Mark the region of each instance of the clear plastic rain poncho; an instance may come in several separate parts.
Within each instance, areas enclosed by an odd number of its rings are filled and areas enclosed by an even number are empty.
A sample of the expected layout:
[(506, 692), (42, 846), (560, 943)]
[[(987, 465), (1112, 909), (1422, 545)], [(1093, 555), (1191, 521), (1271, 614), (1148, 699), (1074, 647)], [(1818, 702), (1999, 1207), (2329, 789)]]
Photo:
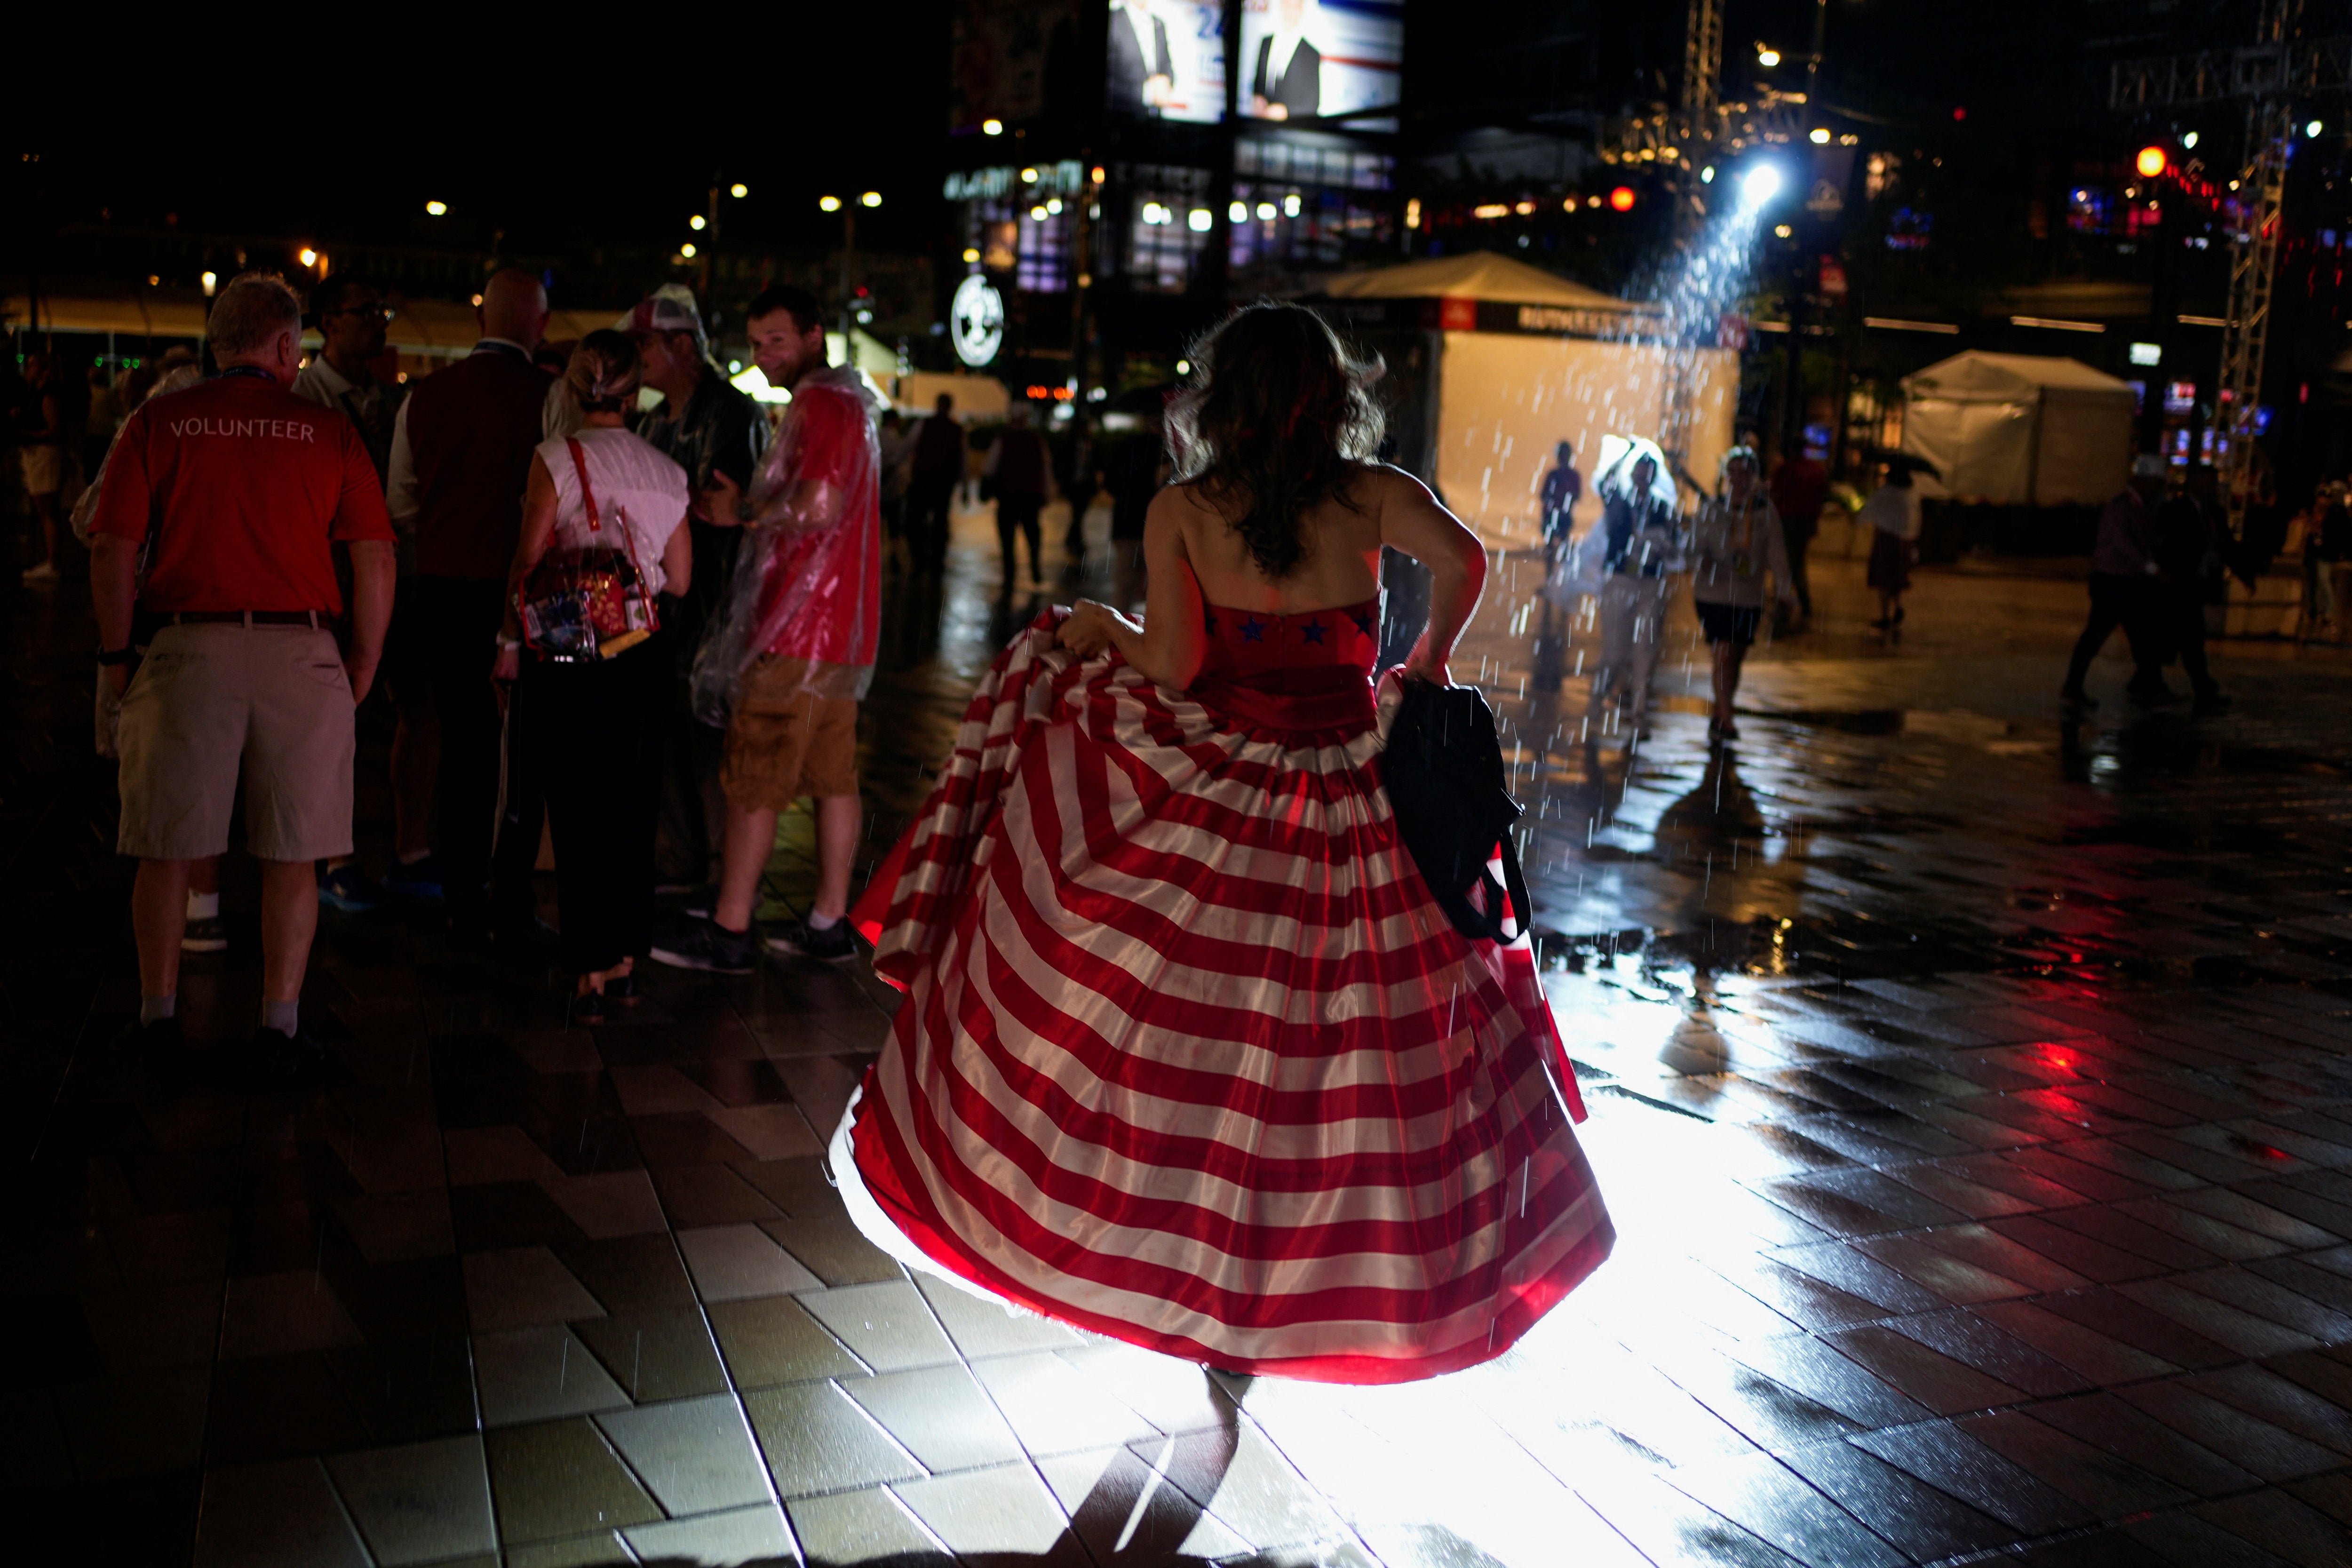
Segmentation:
[[(1679, 491), (1662, 450), (1648, 438), (1611, 434), (1602, 437), (1593, 489), (1603, 504), (1601, 517), (1577, 541), (1573, 552), (1564, 552), (1546, 592), (1557, 603), (1596, 595), (1610, 576), (1624, 574), (1654, 578), (1685, 569), (1685, 537), (1679, 521)], [(1635, 469), (1645, 458), (1654, 468), (1646, 490), (1635, 491)]]
[(706, 724), (725, 724), (745, 672), (762, 654), (804, 661), (803, 689), (821, 698), (862, 700), (871, 678), (879, 641), (879, 453), (874, 399), (866, 384), (853, 368), (835, 367), (811, 373), (797, 384), (774, 440), (769, 445), (745, 500), (747, 535), (723, 611), (714, 618), (695, 658), (690, 684), (695, 712)]

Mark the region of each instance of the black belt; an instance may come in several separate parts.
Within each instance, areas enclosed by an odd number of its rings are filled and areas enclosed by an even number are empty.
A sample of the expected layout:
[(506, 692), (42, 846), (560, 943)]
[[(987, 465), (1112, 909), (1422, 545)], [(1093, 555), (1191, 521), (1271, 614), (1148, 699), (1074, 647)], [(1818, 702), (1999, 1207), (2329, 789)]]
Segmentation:
[(324, 613), (316, 611), (195, 611), (162, 613), (158, 618), (165, 625), (229, 624), (247, 626), (303, 626), (322, 630), (329, 618)]

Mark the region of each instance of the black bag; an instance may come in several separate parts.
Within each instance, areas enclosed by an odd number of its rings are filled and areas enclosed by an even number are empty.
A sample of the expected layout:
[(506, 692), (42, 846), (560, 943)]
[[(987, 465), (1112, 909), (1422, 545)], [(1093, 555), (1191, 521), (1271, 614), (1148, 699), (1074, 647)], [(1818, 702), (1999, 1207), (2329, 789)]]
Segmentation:
[[(1531, 906), (1510, 827), (1522, 812), (1508, 792), (1492, 712), (1476, 688), (1439, 686), (1409, 677), (1383, 753), (1383, 780), (1399, 833), (1430, 889), (1458, 931), (1474, 940), (1513, 941), (1528, 928)], [(1501, 915), (1506, 893), (1516, 929), (1507, 936)], [(1497, 883), (1487, 866), (1499, 854), (1505, 881)], [(1474, 885), (1483, 889), (1483, 910), (1468, 897)]]

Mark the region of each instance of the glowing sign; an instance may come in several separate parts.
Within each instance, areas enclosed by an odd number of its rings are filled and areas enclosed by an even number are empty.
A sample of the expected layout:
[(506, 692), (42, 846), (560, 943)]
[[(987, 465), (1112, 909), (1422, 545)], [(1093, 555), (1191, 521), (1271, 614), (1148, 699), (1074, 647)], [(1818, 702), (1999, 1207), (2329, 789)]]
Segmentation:
[(965, 277), (953, 296), (950, 316), (950, 336), (956, 353), (964, 363), (977, 367), (992, 363), (1003, 346), (1004, 309), (1001, 293), (982, 276), (976, 274)]

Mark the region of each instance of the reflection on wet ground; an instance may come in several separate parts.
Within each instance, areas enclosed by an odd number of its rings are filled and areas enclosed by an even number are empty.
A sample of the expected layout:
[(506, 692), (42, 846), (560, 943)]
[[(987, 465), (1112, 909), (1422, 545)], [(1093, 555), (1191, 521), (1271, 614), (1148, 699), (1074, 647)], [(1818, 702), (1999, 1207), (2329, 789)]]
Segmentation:
[[(88, 619), (70, 597), (11, 599), (0, 762), (5, 1135), (18, 1161), (0, 1302), (19, 1349), (0, 1394), (19, 1535), (44, 1560), (264, 1563), (828, 1563), (1494, 1564), (2333, 1563), (2352, 1561), (2352, 793), (2351, 670), (2337, 654), (2233, 646), (2216, 663), (2241, 706), (2221, 720), (2125, 709), (2117, 662), (2094, 675), (2098, 713), (2063, 726), (2053, 689), (2082, 604), (2080, 584), (2044, 570), (1924, 572), (1899, 641), (1869, 631), (1859, 563), (1816, 558), (1817, 626), (1758, 650), (1732, 746), (1710, 752), (1687, 609), (1676, 611), (1648, 736), (1586, 727), (1580, 633), (1532, 599), (1537, 566), (1510, 557), (1455, 668), (1489, 687), (1518, 778), (1545, 973), (1594, 1114), (1583, 1131), (1623, 1236), (1614, 1259), (1503, 1362), (1421, 1386), (1365, 1390), (1225, 1379), (920, 1288), (855, 1237), (816, 1168), (816, 1146), (882, 1031), (889, 995), (864, 978), (777, 964), (741, 983), (659, 975), (636, 1016), (594, 1032), (564, 1028), (556, 978), (451, 953), (421, 914), (330, 919), (306, 1007), (342, 1067), (325, 1093), (254, 1098), (204, 1074), (175, 1090), (111, 1058), (103, 1043), (134, 1000), (108, 773), (88, 757)], [(862, 742), (877, 849), (919, 805), (976, 671), (1039, 602), (997, 602), (992, 530), (970, 515), (945, 587), (898, 584)], [(231, 864), (232, 952), (192, 968), (186, 1006), (200, 1038), (243, 1023), (256, 989), (250, 868)], [(787, 817), (769, 880), (779, 909), (806, 892), (808, 822)], [(384, 802), (362, 795), (363, 837), (380, 848)]]

